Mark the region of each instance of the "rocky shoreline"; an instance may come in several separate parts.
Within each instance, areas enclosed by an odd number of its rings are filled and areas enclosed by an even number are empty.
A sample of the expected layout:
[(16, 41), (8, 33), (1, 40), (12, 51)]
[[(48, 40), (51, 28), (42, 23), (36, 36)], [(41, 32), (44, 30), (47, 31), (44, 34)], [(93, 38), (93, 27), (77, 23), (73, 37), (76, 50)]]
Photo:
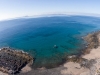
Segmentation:
[(63, 70), (61, 72), (62, 74), (60, 75), (66, 75), (64, 74), (69, 75), (100, 75), (100, 65), (99, 67), (100, 63), (100, 54), (99, 56), (100, 52), (100, 46), (99, 48), (100, 44), (100, 31), (96, 31), (98, 32), (91, 33), (84, 37), (84, 39), (87, 43), (86, 47), (85, 48), (82, 52), (80, 56), (75, 55), (69, 56), (68, 55), (67, 62), (63, 65), (65, 65), (65, 67), (69, 68), (65, 70), (67, 71)]
[(32, 65), (33, 63), (33, 59), (34, 61), (33, 57), (32, 57), (27, 53), (23, 51), (12, 49), (8, 47), (9, 48), (1, 48), (0, 51), (0, 71), (5, 72), (3, 73), (14, 74), (20, 72), (22, 68), (26, 66), (27, 65)]
[[(32, 69), (32, 71), (26, 73), (22, 73), (22, 72), (16, 75), (46, 75), (44, 74), (48, 75), (95, 75), (94, 71), (92, 72), (93, 69), (90, 69), (94, 67), (94, 63), (95, 65), (100, 58), (98, 60), (96, 59), (90, 59), (90, 61), (87, 57), (83, 57), (86, 56), (88, 53), (89, 55), (92, 50), (93, 49), (97, 49), (99, 47), (100, 43), (100, 31), (96, 31), (98, 32), (91, 33), (84, 37), (83, 38), (87, 43), (86, 47), (82, 51), (80, 55), (75, 55), (69, 56), (66, 58), (66, 62), (65, 64), (60, 66), (56, 68), (49, 69), (43, 68), (41, 68), (37, 70)], [(33, 57), (32, 57), (27, 53), (22, 51), (16, 50), (9, 48), (4, 48), (0, 49), (0, 61), (4, 61), (5, 61), (4, 63), (0, 62), (1, 66), (0, 64), (0, 70), (3, 72), (9, 73), (10, 74), (19, 72), (22, 68), (28, 64), (30, 65), (33, 64), (33, 59), (34, 61)], [(87, 72), (88, 70), (88, 74), (84, 73), (84, 74), (82, 73), (86, 71)], [(13, 60), (12, 61), (14, 62), (7, 62), (9, 61)], [(74, 71), (77, 71), (77, 73), (74, 73)], [(6, 58), (3, 60), (2, 59), (2, 58)], [(72, 71), (72, 73), (69, 72)], [(91, 71), (91, 74), (90, 73)]]
[[(66, 59), (66, 63), (65, 63), (62, 65), (56, 68), (48, 69), (43, 68), (36, 70), (32, 69), (34, 70), (31, 71), (23, 74), (26, 75), (99, 75), (100, 73), (99, 68), (100, 70), (100, 54), (99, 56), (100, 52), (100, 47), (99, 49), (100, 41), (100, 31), (95, 32), (91, 33), (90, 33), (84, 37), (83, 38), (87, 43), (86, 47), (82, 51), (80, 55), (76, 55), (68, 56)], [(19, 74), (17, 75), (24, 75), (21, 73)], [(91, 52), (94, 51), (92, 56)], [(97, 59), (96, 57), (97, 54)], [(89, 55), (90, 53), (90, 57)]]
[(69, 56), (67, 57), (67, 61), (79, 62), (85, 59), (82, 58), (82, 56), (90, 53), (91, 51), (91, 49), (95, 49), (99, 47), (100, 45), (100, 31), (98, 31), (96, 32), (90, 33), (85, 36), (86, 37), (81, 37), (85, 40), (83, 41), (86, 41), (86, 45), (84, 49), (82, 49), (80, 54), (79, 55), (75, 55)]

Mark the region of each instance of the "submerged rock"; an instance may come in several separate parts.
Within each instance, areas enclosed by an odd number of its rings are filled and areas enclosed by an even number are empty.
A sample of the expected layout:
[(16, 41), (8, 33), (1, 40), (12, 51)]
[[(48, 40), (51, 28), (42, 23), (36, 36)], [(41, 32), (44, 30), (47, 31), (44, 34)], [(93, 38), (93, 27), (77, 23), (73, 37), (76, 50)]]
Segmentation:
[(55, 44), (53, 48), (58, 48), (57, 44), (56, 46)]
[(27, 53), (22, 51), (16, 50), (9, 48), (4, 48), (0, 49), (0, 70), (7, 73), (13, 74), (19, 72), (22, 68), (28, 64), (28, 65), (32, 65), (33, 63), (33, 58)]

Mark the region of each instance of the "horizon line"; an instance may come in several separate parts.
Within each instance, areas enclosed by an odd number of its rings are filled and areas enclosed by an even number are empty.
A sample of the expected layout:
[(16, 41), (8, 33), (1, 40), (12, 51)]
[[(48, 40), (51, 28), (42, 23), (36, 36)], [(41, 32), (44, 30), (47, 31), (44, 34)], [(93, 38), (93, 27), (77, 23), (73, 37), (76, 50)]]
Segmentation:
[(1, 21), (6, 21), (15, 19), (26, 18), (34, 18), (47, 17), (60, 16), (84, 16), (97, 17), (99, 18), (100, 16), (100, 14), (90, 13), (48, 13), (50, 14), (45, 14), (33, 15), (27, 15), (18, 17), (14, 17), (0, 20)]

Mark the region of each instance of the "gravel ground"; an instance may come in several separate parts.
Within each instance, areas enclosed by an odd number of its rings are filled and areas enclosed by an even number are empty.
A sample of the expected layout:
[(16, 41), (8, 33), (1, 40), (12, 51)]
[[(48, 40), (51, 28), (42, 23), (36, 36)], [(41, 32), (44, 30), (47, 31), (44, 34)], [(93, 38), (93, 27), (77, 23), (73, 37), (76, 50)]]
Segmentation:
[(25, 73), (15, 74), (18, 75), (62, 75), (61, 72), (61, 70), (65, 69), (65, 67), (61, 66), (60, 67), (51, 69), (39, 70), (33, 70), (29, 72)]

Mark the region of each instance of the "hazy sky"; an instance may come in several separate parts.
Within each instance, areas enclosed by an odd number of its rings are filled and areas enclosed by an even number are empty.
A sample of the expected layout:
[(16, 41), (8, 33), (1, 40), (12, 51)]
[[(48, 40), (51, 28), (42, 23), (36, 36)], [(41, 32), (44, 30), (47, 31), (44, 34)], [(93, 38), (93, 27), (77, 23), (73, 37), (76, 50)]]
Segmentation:
[(96, 14), (100, 14), (100, 0), (0, 0), (0, 20), (11, 18), (25, 16), (37, 15), (46, 14), (65, 13), (73, 14), (76, 13), (87, 13)]

